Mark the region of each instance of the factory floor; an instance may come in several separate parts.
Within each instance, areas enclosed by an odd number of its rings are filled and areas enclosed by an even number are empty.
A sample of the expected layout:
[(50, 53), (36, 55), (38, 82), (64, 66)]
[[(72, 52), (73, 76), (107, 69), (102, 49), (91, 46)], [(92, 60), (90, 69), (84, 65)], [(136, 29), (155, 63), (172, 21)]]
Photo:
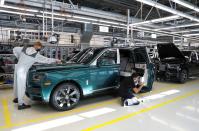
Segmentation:
[(32, 104), (32, 108), (24, 110), (17, 110), (17, 105), (12, 103), (12, 89), (8, 88), (0, 89), (0, 131), (41, 131), (45, 130), (50, 131), (94, 131), (92, 130), (101, 131), (122, 131), (120, 130), (129, 131), (160, 131), (198, 131), (199, 126), (199, 78), (193, 78), (184, 84), (180, 84), (171, 82), (155, 82), (153, 91), (148, 93), (136, 95), (143, 101), (140, 105), (129, 107), (121, 107), (119, 97), (110, 94), (87, 98), (82, 100), (79, 106), (72, 110), (63, 112), (58, 112), (50, 108), (47, 104), (29, 101), (28, 102)]

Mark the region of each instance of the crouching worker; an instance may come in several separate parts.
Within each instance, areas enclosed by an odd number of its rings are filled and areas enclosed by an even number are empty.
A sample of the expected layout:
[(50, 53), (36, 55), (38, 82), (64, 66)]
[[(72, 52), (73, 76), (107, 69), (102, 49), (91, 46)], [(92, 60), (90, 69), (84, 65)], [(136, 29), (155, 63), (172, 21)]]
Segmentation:
[(151, 87), (150, 89), (147, 85), (146, 87), (143, 81), (143, 77), (140, 77), (140, 76), (136, 74), (133, 79), (135, 86), (133, 89), (133, 92), (136, 94), (141, 93), (145, 93), (151, 91)]
[(147, 65), (149, 67), (145, 69), (145, 72), (143, 77), (140, 77), (138, 74), (137, 76), (133, 78), (136, 88), (133, 88), (133, 92), (137, 94), (140, 93), (145, 93), (151, 91), (153, 86), (154, 78), (154, 65), (151, 63)]
[(135, 88), (137, 88), (134, 82), (135, 81), (138, 79), (139, 75), (137, 73), (134, 73), (130, 76), (121, 76), (120, 80), (120, 84), (119, 93), (121, 97), (122, 105), (123, 106), (125, 107), (126, 106), (138, 105), (140, 103), (137, 98), (133, 95), (134, 89)]

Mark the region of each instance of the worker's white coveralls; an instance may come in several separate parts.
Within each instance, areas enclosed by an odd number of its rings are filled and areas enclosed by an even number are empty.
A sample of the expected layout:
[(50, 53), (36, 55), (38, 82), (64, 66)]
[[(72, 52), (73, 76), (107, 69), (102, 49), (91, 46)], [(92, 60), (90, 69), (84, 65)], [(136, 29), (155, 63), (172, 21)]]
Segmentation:
[(15, 47), (13, 50), (14, 55), (17, 57), (18, 61), (19, 62), (15, 65), (14, 78), (14, 94), (15, 98), (18, 98), (18, 101), (19, 105), (22, 105), (24, 102), (23, 98), (25, 94), (26, 86), (26, 84), (27, 74), (30, 68), (33, 64), (37, 62), (40, 63), (45, 63), (49, 64), (57, 62), (56, 61), (56, 59), (48, 58), (41, 55), (36, 51), (34, 47), (27, 47), (29, 48), (23, 47)]

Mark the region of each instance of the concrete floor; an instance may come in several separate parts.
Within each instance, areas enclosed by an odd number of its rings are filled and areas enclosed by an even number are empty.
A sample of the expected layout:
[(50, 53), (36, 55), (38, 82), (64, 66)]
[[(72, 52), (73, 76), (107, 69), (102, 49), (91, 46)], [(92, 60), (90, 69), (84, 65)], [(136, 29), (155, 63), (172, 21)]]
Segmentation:
[(108, 95), (93, 97), (82, 100), (79, 106), (74, 109), (70, 111), (62, 112), (57, 112), (50, 108), (47, 104), (29, 101), (28, 102), (32, 104), (32, 108), (21, 111), (17, 111), (17, 105), (12, 103), (12, 89), (0, 89), (0, 131), (38, 131), (47, 130), (52, 131), (56, 130), (63, 131), (94, 131), (92, 130), (101, 131), (119, 131), (123, 130), (128, 131), (146, 131), (144, 130), (153, 131), (198, 131), (199, 117), (199, 78), (193, 78), (185, 84), (181, 84), (168, 82), (155, 82), (153, 91), (148, 93), (142, 94), (137, 95), (143, 101), (139, 106), (125, 107), (125, 108), (120, 106), (120, 99), (113, 95)]

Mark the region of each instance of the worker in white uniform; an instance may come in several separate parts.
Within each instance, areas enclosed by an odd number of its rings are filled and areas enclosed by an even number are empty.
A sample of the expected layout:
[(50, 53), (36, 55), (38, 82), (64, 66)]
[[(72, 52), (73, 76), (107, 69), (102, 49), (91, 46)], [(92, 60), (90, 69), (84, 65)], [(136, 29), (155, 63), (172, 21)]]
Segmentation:
[(40, 55), (39, 51), (41, 50), (42, 46), (43, 45), (39, 42), (36, 42), (33, 47), (15, 47), (13, 50), (14, 55), (17, 57), (18, 61), (19, 62), (15, 65), (14, 78), (14, 97), (15, 97), (13, 101), (14, 103), (18, 103), (18, 110), (26, 109), (32, 107), (29, 105), (25, 104), (24, 99), (26, 88), (26, 84), (27, 74), (29, 70), (34, 63), (44, 63), (48, 64), (55, 63), (61, 63), (61, 61), (57, 59), (49, 58)]

